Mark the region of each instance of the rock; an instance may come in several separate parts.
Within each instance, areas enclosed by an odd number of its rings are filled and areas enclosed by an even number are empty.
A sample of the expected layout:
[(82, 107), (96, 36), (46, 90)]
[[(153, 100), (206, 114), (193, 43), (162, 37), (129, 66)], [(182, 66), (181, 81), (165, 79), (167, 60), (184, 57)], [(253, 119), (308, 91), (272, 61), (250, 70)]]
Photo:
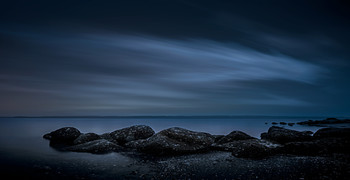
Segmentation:
[(344, 119), (330, 118), (326, 118), (328, 119), (320, 120), (311, 120), (299, 122), (296, 124), (303, 125), (310, 125), (317, 126), (325, 124), (335, 124), (350, 123), (350, 119)]
[(289, 126), (292, 126), (296, 123), (288, 123)]
[(102, 138), (98, 135), (94, 133), (88, 133), (84, 134), (81, 134), (78, 138), (73, 141), (73, 144), (78, 145), (76, 144), (81, 144), (91, 141), (99, 139), (100, 139)]
[(277, 125), (279, 123), (275, 122), (272, 122), (273, 125)]
[(215, 138), (214, 142), (218, 142), (221, 138), (226, 137), (223, 135), (211, 135)]
[(317, 138), (325, 138), (334, 137), (349, 138), (350, 136), (350, 128), (322, 128), (315, 132), (314, 137)]
[(77, 152), (86, 152), (98, 154), (102, 154), (115, 151), (118, 151), (122, 149), (122, 147), (116, 144), (111, 142), (104, 139), (98, 139), (100, 140), (96, 140), (88, 142), (81, 144), (76, 145), (64, 148), (63, 150)]
[(181, 128), (176, 127), (163, 130), (156, 134), (148, 138), (143, 140), (133, 141), (125, 144), (125, 146), (131, 148), (135, 148), (142, 152), (153, 154), (162, 155), (177, 155), (195, 153), (199, 152), (203, 152), (209, 150), (210, 145), (214, 143), (215, 139), (212, 135), (202, 132), (196, 132), (188, 130)]
[(69, 144), (73, 143), (74, 140), (79, 137), (81, 133), (80, 132), (79, 130), (73, 127), (64, 127), (44, 135), (43, 138), (51, 140), (51, 142), (62, 143)]
[(335, 153), (345, 153), (349, 154), (350, 150), (350, 139), (338, 138), (326, 138), (322, 139), (319, 139), (311, 141), (297, 142), (293, 142), (287, 143), (282, 147), (280, 149), (281, 152), (286, 154), (301, 155), (308, 155), (317, 156), (330, 154)]
[(265, 139), (273, 141), (284, 144), (285, 143), (289, 142), (304, 141), (311, 140), (312, 138), (312, 137), (309, 132), (303, 132), (287, 129), (281, 127), (273, 126), (271, 127), (270, 127), (267, 133), (268, 134), (262, 134), (262, 139)]
[(230, 151), (235, 157), (244, 158), (249, 158), (258, 159), (266, 157), (272, 155), (276, 154), (277, 150), (276, 148), (280, 146), (279, 144), (275, 144), (271, 142), (265, 140), (255, 139), (250, 139), (246, 140), (239, 140), (230, 142), (223, 144), (213, 144), (213, 149), (217, 150), (226, 151)]
[(105, 139), (109, 141), (113, 141), (113, 139), (111, 135), (109, 134), (111, 133), (103, 133), (105, 134), (101, 134), (100, 137), (103, 139)]
[(254, 138), (250, 136), (243, 132), (239, 131), (232, 131), (232, 132), (218, 140), (216, 143), (220, 144), (224, 144), (225, 143), (239, 140), (254, 139)]
[(267, 139), (267, 133), (265, 132), (263, 134), (262, 132), (260, 136), (261, 138), (262, 139)]
[(288, 123), (282, 122), (279, 123), (282, 125), (286, 125)]
[(150, 137), (155, 134), (154, 130), (151, 127), (143, 125), (135, 125), (137, 126), (133, 126), (126, 128), (121, 129), (110, 133), (111, 138), (116, 142), (119, 144), (123, 144), (122, 145), (128, 142), (142, 139), (146, 139), (146, 138)]

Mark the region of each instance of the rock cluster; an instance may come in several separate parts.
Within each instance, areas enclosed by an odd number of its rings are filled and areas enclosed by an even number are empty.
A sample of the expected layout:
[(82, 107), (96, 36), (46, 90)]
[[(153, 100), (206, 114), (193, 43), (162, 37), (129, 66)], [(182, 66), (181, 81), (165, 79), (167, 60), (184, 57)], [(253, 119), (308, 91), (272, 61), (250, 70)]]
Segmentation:
[(233, 131), (227, 135), (213, 135), (203, 132), (197, 132), (177, 127), (166, 129), (159, 132), (155, 133), (151, 127), (142, 125), (136, 125), (100, 135), (93, 133), (82, 134), (78, 129), (71, 127), (65, 127), (44, 135), (44, 139), (49, 139), (52, 147), (62, 151), (86, 152), (95, 153), (103, 153), (125, 151), (135, 150), (144, 153), (163, 156), (168, 156), (188, 154), (207, 152), (212, 150), (219, 151), (230, 151), (234, 157), (259, 159), (278, 154), (309, 155), (315, 156), (322, 155), (328, 155), (334, 153), (350, 153), (350, 128), (324, 128), (317, 131), (313, 136), (311, 131), (297, 131), (274, 126), (270, 127), (267, 133), (261, 133), (261, 139), (254, 138), (241, 131)]
[(318, 126), (328, 124), (337, 124), (350, 123), (350, 119), (344, 119), (330, 118), (326, 118), (328, 119), (320, 120), (311, 120), (299, 122), (296, 124), (303, 125)]

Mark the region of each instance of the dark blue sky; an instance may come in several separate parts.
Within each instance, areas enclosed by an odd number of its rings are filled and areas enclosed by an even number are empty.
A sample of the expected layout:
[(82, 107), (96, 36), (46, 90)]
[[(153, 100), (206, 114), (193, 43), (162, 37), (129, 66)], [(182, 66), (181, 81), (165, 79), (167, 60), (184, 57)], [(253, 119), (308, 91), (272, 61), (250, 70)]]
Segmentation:
[(160, 0), (138, 1), (95, 1), (91, 0), (77, 1), (12, 1), (0, 3), (0, 116), (35, 115), (295, 115), (350, 116), (350, 106), (350, 45), (349, 2), (340, 0), (300, 1), (262, 1), (258, 0), (232, 1), (194, 1), (182, 0), (164, 1)]

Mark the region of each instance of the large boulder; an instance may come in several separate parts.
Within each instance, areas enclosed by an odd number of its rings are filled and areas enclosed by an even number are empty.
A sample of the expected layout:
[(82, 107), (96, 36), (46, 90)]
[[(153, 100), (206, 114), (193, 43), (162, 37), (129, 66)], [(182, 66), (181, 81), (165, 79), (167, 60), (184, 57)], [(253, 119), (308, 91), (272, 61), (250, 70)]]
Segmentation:
[(232, 131), (232, 132), (216, 141), (217, 144), (222, 144), (234, 141), (240, 140), (255, 139), (255, 138), (250, 136), (243, 132), (239, 131)]
[(43, 138), (51, 140), (51, 142), (59, 143), (72, 144), (75, 139), (79, 137), (81, 133), (80, 132), (79, 130), (73, 127), (63, 127), (65, 128), (61, 128), (49, 133), (45, 134), (43, 137)]
[(314, 137), (317, 138), (331, 138), (335, 137), (346, 138), (350, 138), (350, 128), (322, 128), (315, 132)]
[(88, 142), (81, 144), (76, 145), (63, 148), (63, 150), (77, 152), (87, 152), (91, 153), (100, 154), (107, 153), (115, 151), (119, 151), (123, 148), (122, 147), (116, 144), (111, 142), (104, 139), (98, 139), (100, 140), (96, 140)]
[(150, 137), (155, 134), (154, 130), (151, 127), (143, 125), (136, 125), (134, 126), (133, 126), (117, 130), (110, 133), (110, 136), (113, 140), (115, 142), (122, 145), (128, 142), (142, 139), (146, 139), (146, 138)]
[(307, 141), (312, 139), (312, 135), (311, 137), (312, 132), (308, 131), (303, 131), (303, 132), (287, 129), (281, 127), (273, 126), (271, 127), (270, 127), (267, 133), (262, 133), (261, 136), (262, 139), (266, 139), (272, 141), (284, 144), (284, 143), (302, 141)]
[(176, 155), (187, 154), (192, 153), (203, 152), (210, 149), (211, 144), (215, 142), (215, 137), (207, 133), (201, 132), (196, 132), (188, 130), (181, 128), (176, 127), (163, 130), (156, 134), (148, 138), (143, 140), (133, 141), (125, 144), (126, 147), (139, 149), (137, 150), (147, 153), (161, 155)]
[(82, 144), (87, 142), (92, 141), (99, 139), (100, 139), (102, 138), (98, 135), (94, 133), (84, 133), (86, 134), (82, 134), (77, 138), (73, 141), (73, 144), (77, 145), (78, 144)]

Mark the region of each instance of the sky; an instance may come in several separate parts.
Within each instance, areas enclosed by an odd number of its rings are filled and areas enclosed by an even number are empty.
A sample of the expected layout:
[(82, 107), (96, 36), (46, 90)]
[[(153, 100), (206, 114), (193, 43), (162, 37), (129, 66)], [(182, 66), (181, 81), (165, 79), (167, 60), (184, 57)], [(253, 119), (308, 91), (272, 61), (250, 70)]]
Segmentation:
[(13, 0), (8, 2), (2, 1), (0, 7), (0, 116), (84, 116), (95, 115), (102, 116), (135, 115), (227, 115), (350, 116), (350, 5), (346, 0), (321, 0), (317, 1), (301, 0), (248, 0), (240, 1), (146, 0), (110, 1), (94, 0), (56, 1), (38, 0), (26, 1)]

